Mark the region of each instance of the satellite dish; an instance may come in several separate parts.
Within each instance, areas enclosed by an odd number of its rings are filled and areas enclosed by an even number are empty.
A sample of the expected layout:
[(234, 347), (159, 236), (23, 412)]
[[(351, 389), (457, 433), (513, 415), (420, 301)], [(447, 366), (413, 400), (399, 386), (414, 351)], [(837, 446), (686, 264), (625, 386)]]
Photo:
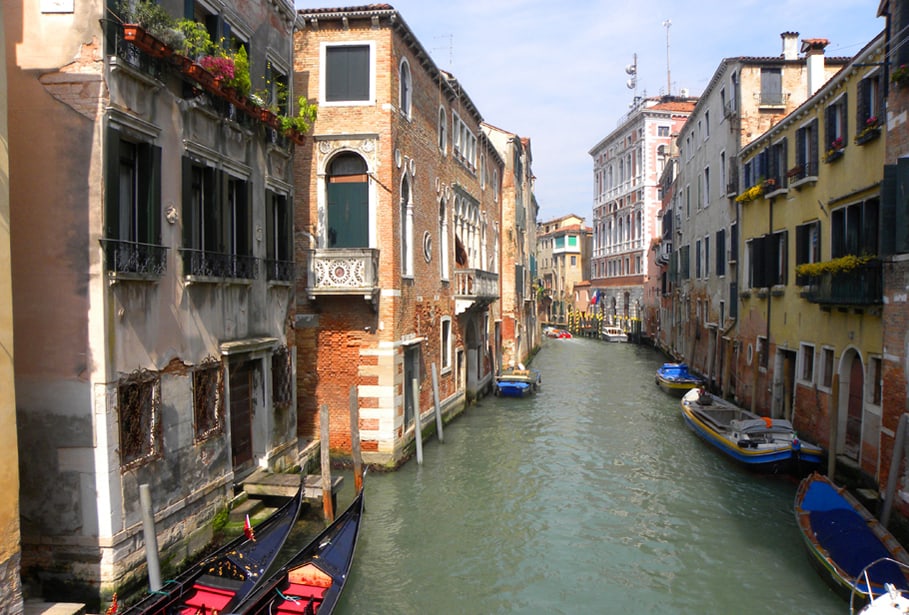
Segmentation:
[(636, 73), (636, 67), (634, 64), (630, 64), (626, 66), (625, 70), (627, 74), (631, 75), (635, 75)]
[(626, 85), (628, 89), (634, 89), (636, 85), (636, 83), (634, 79), (631, 79), (627, 80)]

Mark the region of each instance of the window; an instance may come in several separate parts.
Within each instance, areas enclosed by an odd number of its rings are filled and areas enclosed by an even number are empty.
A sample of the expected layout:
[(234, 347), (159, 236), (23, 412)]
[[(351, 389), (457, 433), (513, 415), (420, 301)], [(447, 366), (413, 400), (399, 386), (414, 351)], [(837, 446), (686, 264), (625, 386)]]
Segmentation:
[(709, 270), (710, 258), (710, 237), (706, 236), (704, 239), (704, 272), (703, 277), (708, 278), (710, 274)]
[(399, 70), (399, 110), (406, 118), (411, 119), (412, 93), (412, 83), (410, 67), (406, 59), (402, 59)]
[(859, 136), (865, 128), (873, 128), (880, 124), (884, 113), (880, 72), (878, 71), (860, 81), (857, 87), (857, 114), (856, 132)]
[(709, 111), (705, 111), (704, 118), (704, 131), (705, 129), (704, 138), (705, 141), (709, 139), (710, 135), (710, 116)]
[(373, 100), (373, 77), (372, 64), (373, 58), (372, 43), (353, 43), (344, 45), (324, 46), (323, 93), (325, 103), (367, 103)]
[(668, 126), (658, 126), (658, 136), (661, 137), (668, 137), (670, 134), (670, 127)]
[(759, 367), (766, 370), (769, 364), (769, 349), (766, 337), (762, 336), (757, 337), (756, 349), (759, 354)]
[(828, 158), (831, 153), (839, 150), (845, 147), (847, 143), (847, 98), (845, 93), (825, 109), (825, 130), (826, 128), (825, 140)]
[(768, 169), (766, 178), (775, 181), (775, 188), (782, 188), (786, 187), (787, 171), (787, 157), (788, 141), (785, 137), (780, 140), (769, 147)]
[(443, 153), (447, 153), (447, 116), (444, 108), (440, 107), (439, 111), (438, 128), (438, 142), (439, 150)]
[(272, 383), (272, 399), (274, 407), (279, 408), (289, 408), (293, 400), (293, 389), (294, 385), (292, 356), (289, 350), (286, 346), (282, 346), (275, 351), (272, 355), (271, 373)]
[(716, 253), (715, 262), (717, 276), (725, 276), (726, 258), (725, 229), (721, 229), (716, 232), (716, 244), (715, 249)]
[(796, 180), (808, 177), (816, 177), (818, 168), (818, 124), (816, 119), (796, 130), (796, 174), (792, 179)]
[(834, 368), (834, 349), (826, 347), (821, 349), (821, 377), (818, 385), (828, 389), (832, 388)]
[(401, 182), (400, 212), (401, 228), (401, 275), (404, 277), (412, 277), (414, 273), (413, 256), (413, 222), (414, 208), (412, 198), (412, 193), (409, 178), (406, 173)]
[(782, 87), (781, 72), (781, 68), (761, 68), (761, 81), (760, 104), (768, 106), (778, 106), (784, 104)]
[(266, 276), (269, 281), (290, 281), (294, 280), (293, 249), (293, 228), (292, 209), (289, 198), (285, 195), (266, 190)]
[(120, 379), (118, 384), (119, 446), (121, 466), (125, 469), (136, 466), (159, 455), (161, 434), (160, 415), (160, 378), (155, 372), (141, 371)]
[(343, 152), (336, 157), (328, 164), (327, 185), (327, 234), (325, 245), (329, 248), (369, 248), (369, 227), (370, 215), (367, 168), (366, 162), (359, 155), (349, 152)]
[(696, 253), (695, 260), (695, 278), (701, 278), (701, 241), (699, 238), (696, 242), (695, 253)]
[[(814, 221), (807, 224), (796, 226), (796, 266), (808, 263), (815, 263), (820, 261), (820, 221)], [(805, 276), (797, 276), (796, 284), (803, 285), (808, 284), (808, 278)]]
[(747, 266), (749, 286), (753, 288), (766, 288), (778, 285), (785, 285), (787, 280), (787, 230), (750, 239), (746, 244), (748, 261)]
[(439, 208), (439, 222), (438, 231), (440, 239), (439, 244), (439, 251), (440, 277), (443, 282), (449, 280), (449, 241), (447, 207), (446, 199), (441, 198)]
[(123, 138), (118, 130), (112, 128), (107, 131), (105, 217), (105, 237), (103, 243), (108, 268), (111, 272), (162, 275), (166, 267), (166, 250), (161, 244), (161, 148), (145, 143), (138, 143)]
[(576, 267), (577, 265), (577, 256), (575, 255), (571, 255), (570, 258), (570, 266), (572, 267)]
[(278, 68), (272, 60), (268, 60), (266, 68), (266, 92), (268, 99), (268, 106), (277, 106), (277, 114), (282, 115), (288, 115), (288, 81), (287, 72)]
[(878, 244), (879, 205), (877, 197), (863, 202), (842, 207), (831, 211), (831, 256), (835, 258), (847, 255), (875, 255), (879, 253)]
[(224, 415), (223, 406), (223, 371), (220, 362), (215, 359), (210, 359), (199, 365), (192, 373), (194, 425), (194, 440), (198, 442), (222, 431)]
[(441, 338), (440, 342), (441, 366), (441, 373), (446, 373), (452, 369), (452, 346), (451, 323), (450, 317), (442, 317), (441, 321)]
[(252, 255), (252, 220), (248, 182), (244, 179), (233, 176), (196, 161), (188, 157), (183, 158), (183, 191), (184, 247), (181, 251), (184, 259), (184, 275), (227, 278), (252, 279), (256, 277), (256, 260)]
[(813, 345), (804, 343), (800, 345), (799, 360), (799, 380), (807, 384), (813, 384), (814, 380), (814, 355), (815, 349)]
[(702, 190), (703, 206), (705, 208), (709, 206), (710, 202), (710, 167), (705, 167), (703, 175), (703, 186)]

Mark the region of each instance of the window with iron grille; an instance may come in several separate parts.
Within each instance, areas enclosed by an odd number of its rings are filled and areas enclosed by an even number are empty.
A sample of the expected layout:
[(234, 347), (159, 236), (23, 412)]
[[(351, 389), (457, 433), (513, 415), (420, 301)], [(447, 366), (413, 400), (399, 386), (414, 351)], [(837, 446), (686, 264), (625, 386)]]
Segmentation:
[(220, 361), (213, 358), (205, 361), (193, 371), (194, 435), (196, 441), (200, 441), (223, 431), (224, 417), (223, 392), (223, 371)]
[(272, 356), (272, 389), (273, 405), (276, 407), (288, 407), (292, 403), (293, 383), (293, 378), (291, 360), (291, 355), (287, 347), (285, 346), (276, 350)]
[(796, 181), (803, 178), (816, 176), (818, 172), (818, 123), (816, 119), (796, 130), (796, 165), (793, 178)]
[(118, 386), (119, 448), (122, 469), (128, 469), (139, 465), (160, 455), (161, 446), (160, 405), (160, 377), (155, 373), (143, 370), (120, 379)]

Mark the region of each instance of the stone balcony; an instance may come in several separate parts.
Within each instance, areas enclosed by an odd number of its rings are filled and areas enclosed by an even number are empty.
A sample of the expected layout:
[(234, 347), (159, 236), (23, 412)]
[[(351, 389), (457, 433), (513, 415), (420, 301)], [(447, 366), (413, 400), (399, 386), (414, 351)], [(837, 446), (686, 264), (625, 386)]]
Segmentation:
[(329, 296), (352, 296), (359, 295), (376, 307), (378, 303), (379, 289), (378, 275), (379, 253), (378, 249), (362, 248), (354, 248), (307, 250), (307, 295), (310, 300), (316, 300), (320, 297)]
[(460, 314), (475, 307), (484, 307), (499, 299), (499, 290), (498, 286), (499, 278), (498, 274), (477, 269), (459, 269), (454, 271), (454, 294), (456, 302), (456, 313)]

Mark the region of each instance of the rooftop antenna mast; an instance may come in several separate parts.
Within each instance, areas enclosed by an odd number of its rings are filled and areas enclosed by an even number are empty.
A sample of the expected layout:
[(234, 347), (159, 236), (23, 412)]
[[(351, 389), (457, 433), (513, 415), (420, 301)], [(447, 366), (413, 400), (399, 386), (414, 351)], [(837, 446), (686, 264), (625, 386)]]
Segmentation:
[(637, 80), (637, 54), (634, 52), (633, 59), (633, 63), (626, 66), (625, 71), (630, 77), (626, 82), (626, 87), (629, 89), (635, 90), (634, 103), (635, 105), (637, 101), (637, 94), (636, 90)]
[(666, 52), (667, 74), (667, 95), (671, 95), (670, 61), (670, 34), (671, 20), (667, 19), (661, 24), (666, 28)]

